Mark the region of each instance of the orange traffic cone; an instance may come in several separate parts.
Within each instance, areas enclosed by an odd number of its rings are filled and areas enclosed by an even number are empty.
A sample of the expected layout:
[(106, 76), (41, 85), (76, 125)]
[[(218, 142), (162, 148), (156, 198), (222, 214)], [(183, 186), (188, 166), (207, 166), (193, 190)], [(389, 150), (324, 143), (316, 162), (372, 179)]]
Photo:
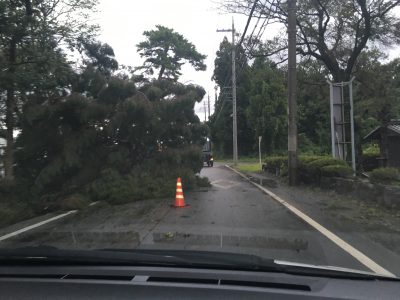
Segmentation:
[(175, 205), (174, 203), (173, 207), (178, 208), (190, 206), (185, 204), (183, 192), (181, 179), (179, 176), (177, 179), (176, 192)]

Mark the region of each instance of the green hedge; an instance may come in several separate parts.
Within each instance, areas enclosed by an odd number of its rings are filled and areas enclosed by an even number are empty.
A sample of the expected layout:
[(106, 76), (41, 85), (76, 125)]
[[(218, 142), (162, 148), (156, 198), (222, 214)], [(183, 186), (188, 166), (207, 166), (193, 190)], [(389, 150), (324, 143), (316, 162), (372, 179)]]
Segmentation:
[[(331, 177), (349, 177), (352, 173), (352, 169), (348, 166), (346, 162), (327, 156), (299, 156), (298, 168), (300, 180), (305, 183), (319, 183), (322, 176)], [(286, 156), (276, 156), (265, 159), (264, 170), (282, 176), (287, 176), (287, 170), (288, 160)]]
[(349, 166), (339, 165), (329, 165), (321, 168), (321, 174), (326, 177), (348, 177), (352, 175), (353, 174), (353, 170)]
[(372, 183), (376, 183), (391, 184), (396, 182), (399, 181), (400, 173), (398, 169), (394, 168), (380, 168), (373, 170), (370, 174), (370, 180)]

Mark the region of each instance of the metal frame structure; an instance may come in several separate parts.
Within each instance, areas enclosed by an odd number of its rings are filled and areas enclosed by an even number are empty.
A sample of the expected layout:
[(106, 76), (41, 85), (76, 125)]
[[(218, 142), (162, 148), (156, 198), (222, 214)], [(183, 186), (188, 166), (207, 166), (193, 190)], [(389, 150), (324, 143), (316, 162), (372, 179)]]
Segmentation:
[[(355, 149), (354, 122), (353, 85), (354, 77), (348, 82), (335, 83), (327, 81), (330, 86), (330, 101), (331, 123), (331, 133), (332, 155), (333, 157), (348, 161), (348, 151), (351, 150), (351, 165), (354, 172), (356, 172)], [(348, 102), (346, 102), (345, 95), (345, 88), (348, 87)], [(350, 142), (345, 134), (350, 131)], [(349, 117), (349, 122), (346, 122), (346, 117)], [(350, 145), (351, 149), (348, 149), (348, 145)], [(348, 128), (349, 124), (351, 128)]]

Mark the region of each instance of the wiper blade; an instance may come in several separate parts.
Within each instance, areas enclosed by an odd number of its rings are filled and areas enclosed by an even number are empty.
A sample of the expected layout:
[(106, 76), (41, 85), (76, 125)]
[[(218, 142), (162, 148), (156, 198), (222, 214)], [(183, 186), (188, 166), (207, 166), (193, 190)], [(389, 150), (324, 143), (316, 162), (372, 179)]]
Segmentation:
[(161, 265), (174, 266), (183, 262), (177, 258), (161, 257), (149, 254), (142, 254), (123, 252), (92, 250), (68, 250), (58, 249), (54, 247), (32, 247), (12, 249), (0, 249), (0, 265), (25, 264), (73, 264), (96, 265)]
[(282, 267), (277, 264), (271, 259), (265, 259), (258, 256), (245, 254), (232, 253), (208, 251), (178, 250), (174, 250), (136, 249), (101, 249), (101, 251), (116, 251), (120, 253), (132, 253), (152, 255), (163, 257), (174, 258), (187, 265), (203, 267), (225, 268), (241, 270), (253, 270), (274, 271), (278, 271)]
[(27, 264), (65, 264), (70, 265), (74, 264), (91, 265), (158, 266), (180, 267), (203, 268), (269, 272), (284, 273), (305, 276), (315, 276), (350, 279), (380, 279), (400, 281), (400, 278), (394, 278), (372, 273), (351, 271), (301, 264), (293, 264), (286, 262), (275, 261), (271, 259), (266, 259), (253, 255), (221, 252), (201, 251), (177, 250), (118, 249), (74, 250), (61, 250), (54, 247), (40, 246), (42, 247), (35, 247), (11, 249), (0, 249), (0, 265)]
[(135, 266), (140, 265), (204, 268), (228, 269), (233, 270), (270, 271), (274, 271), (278, 272), (280, 267), (271, 260), (263, 259), (257, 256), (242, 254), (238, 254), (219, 252), (197, 251), (173, 250), (175, 251), (159, 250), (126, 249), (107, 249), (85, 250), (63, 250), (52, 247), (43, 246), (41, 247), (34, 247), (11, 249), (0, 249), (0, 265), (9, 264), (79, 264), (114, 265), (118, 264)]

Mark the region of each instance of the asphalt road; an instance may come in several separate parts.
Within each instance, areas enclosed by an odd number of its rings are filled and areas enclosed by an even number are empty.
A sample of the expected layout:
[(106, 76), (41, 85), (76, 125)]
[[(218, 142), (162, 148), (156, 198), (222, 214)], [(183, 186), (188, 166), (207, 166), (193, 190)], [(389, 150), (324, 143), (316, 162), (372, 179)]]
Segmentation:
[(323, 235), (294, 215), (281, 205), (233, 172), (222, 165), (217, 165), (212, 168), (204, 168), (201, 175), (209, 177), (212, 187), (185, 194), (185, 200), (190, 206), (177, 209), (171, 207), (173, 199), (149, 200), (118, 206), (111, 206), (100, 204), (23, 234), (0, 243), (0, 247), (12, 247), (48, 245), (63, 248), (139, 248), (208, 250), (246, 253), (287, 261), (345, 267), (368, 271), (366, 267)]

